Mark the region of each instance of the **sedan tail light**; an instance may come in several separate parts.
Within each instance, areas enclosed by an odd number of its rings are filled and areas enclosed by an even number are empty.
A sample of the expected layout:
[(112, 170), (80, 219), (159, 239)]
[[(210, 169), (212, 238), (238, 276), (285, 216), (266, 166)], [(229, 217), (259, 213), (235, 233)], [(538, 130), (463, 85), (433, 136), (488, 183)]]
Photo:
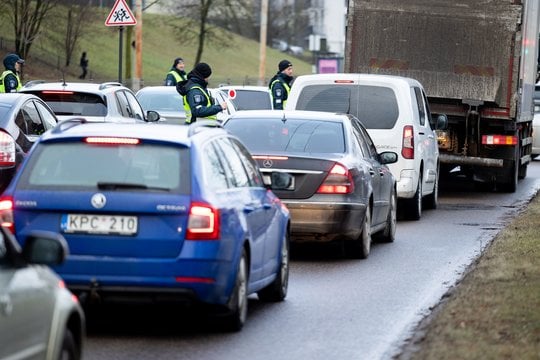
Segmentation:
[(192, 202), (189, 213), (188, 223), (186, 235), (186, 240), (218, 240), (220, 237), (220, 221), (219, 210), (206, 203), (198, 202)]
[(408, 125), (403, 128), (403, 132), (402, 155), (405, 159), (414, 159), (414, 133), (413, 126), (409, 125)]
[(0, 166), (11, 166), (15, 165), (16, 156), (15, 151), (15, 141), (12, 136), (5, 132), (0, 131)]
[(336, 163), (330, 171), (326, 178), (317, 191), (317, 193), (322, 194), (348, 194), (354, 192), (354, 185), (350, 171), (347, 168), (340, 164)]
[(13, 201), (11, 197), (2, 197), (0, 200), (0, 224), (6, 228), (9, 229), (12, 234), (15, 234), (14, 222), (13, 217)]

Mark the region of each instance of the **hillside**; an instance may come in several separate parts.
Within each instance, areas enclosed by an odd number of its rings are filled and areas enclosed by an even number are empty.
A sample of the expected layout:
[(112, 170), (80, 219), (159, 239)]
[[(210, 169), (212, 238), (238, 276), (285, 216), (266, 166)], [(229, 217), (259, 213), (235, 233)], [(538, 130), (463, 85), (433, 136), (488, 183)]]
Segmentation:
[[(166, 15), (143, 13), (143, 85), (161, 85), (175, 57), (179, 56), (185, 59), (187, 71), (194, 65), (196, 46), (191, 44), (183, 44), (173, 30), (171, 23), (183, 20)], [(104, 23), (110, 9), (93, 8), (91, 15), (93, 19), (78, 43), (78, 50), (74, 53), (71, 65), (65, 69), (65, 79), (75, 81), (80, 73), (78, 63), (81, 52), (86, 50), (89, 60), (89, 79), (97, 82), (118, 80), (119, 32), (118, 27), (106, 27)], [(216, 86), (220, 83), (240, 84), (245, 83), (256, 85), (259, 71), (259, 43), (225, 31), (228, 39), (227, 43), (218, 45), (210, 42), (205, 46), (202, 60), (212, 65), (213, 73), (210, 79), (210, 86)], [(32, 46), (24, 68), (23, 82), (37, 79), (58, 80), (62, 78), (63, 64), (62, 36), (65, 28), (63, 21), (65, 15), (59, 5), (56, 15), (51, 17), (55, 23), (46, 23), (42, 28), (42, 32)], [(269, 47), (266, 49), (265, 83), (276, 73), (278, 62), (286, 57), (294, 64), (295, 76), (311, 73), (311, 64)], [(5, 16), (0, 14), (0, 56), (14, 50), (13, 30)], [(123, 45), (130, 44), (127, 28), (124, 32)], [(124, 49), (123, 59), (127, 57)], [(125, 72), (122, 77), (125, 83)], [(123, 69), (128, 66), (124, 62)]]

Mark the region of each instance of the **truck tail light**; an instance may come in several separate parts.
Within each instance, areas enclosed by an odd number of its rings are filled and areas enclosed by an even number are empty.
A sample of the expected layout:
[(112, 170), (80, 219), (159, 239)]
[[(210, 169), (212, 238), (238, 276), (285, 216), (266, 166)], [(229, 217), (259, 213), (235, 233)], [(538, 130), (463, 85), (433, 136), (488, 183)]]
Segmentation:
[(414, 131), (412, 125), (408, 125), (403, 128), (402, 150), (401, 153), (404, 158), (407, 159), (414, 159)]
[(15, 234), (14, 222), (13, 217), (13, 201), (11, 197), (4, 197), (0, 198), (0, 224), (6, 228), (9, 229), (12, 234)]
[(15, 144), (15, 140), (12, 136), (5, 132), (0, 131), (0, 166), (11, 166), (15, 165), (16, 155)]
[(317, 191), (317, 193), (322, 194), (348, 194), (354, 192), (354, 185), (350, 171), (341, 164), (336, 163), (331, 170)]
[(483, 135), (482, 138), (482, 144), (485, 145), (517, 145), (518, 140), (516, 136), (498, 135)]
[(206, 203), (200, 202), (192, 202), (189, 213), (187, 230), (186, 235), (186, 240), (218, 240), (220, 237), (220, 219), (219, 210)]

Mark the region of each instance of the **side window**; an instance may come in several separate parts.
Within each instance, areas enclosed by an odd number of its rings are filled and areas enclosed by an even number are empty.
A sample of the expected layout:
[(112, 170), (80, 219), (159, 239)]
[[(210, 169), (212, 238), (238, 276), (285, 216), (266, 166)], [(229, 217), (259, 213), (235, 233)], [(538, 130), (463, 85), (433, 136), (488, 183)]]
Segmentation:
[(362, 144), (365, 153), (369, 157), (375, 159), (379, 159), (379, 157), (377, 149), (371, 138), (365, 128), (361, 126), (358, 122), (353, 119), (352, 123), (354, 128), (359, 134), (359, 139)]
[(230, 139), (234, 147), (238, 149), (237, 153), (241, 160), (245, 168), (249, 178), (251, 186), (264, 186), (258, 167), (254, 160), (252, 158), (250, 154), (244, 146), (235, 139)]
[(117, 91), (115, 94), (121, 115), (125, 117), (133, 117), (129, 103), (123, 91)]
[(250, 187), (250, 179), (242, 163), (241, 159), (238, 154), (238, 149), (234, 147), (230, 140), (225, 138), (221, 138), (218, 142), (219, 146), (223, 152), (223, 156), (222, 160), (227, 163), (231, 171), (231, 179), (233, 187)]
[(24, 104), (21, 111), (24, 119), (25, 124), (23, 126), (23, 132), (28, 135), (37, 136), (41, 135), (45, 130), (45, 129), (42, 123), (41, 118), (35, 106), (33, 101), (30, 101)]
[(131, 117), (141, 120), (145, 120), (144, 113), (144, 112), (141, 107), (137, 100), (133, 94), (127, 91), (123, 91), (128, 101), (131, 111), (132, 116)]
[(414, 87), (414, 92), (418, 109), (419, 119), (420, 124), (425, 127), (426, 121), (426, 110), (424, 102), (424, 98), (421, 89), (417, 87)]
[(54, 116), (45, 106), (38, 102), (35, 103), (35, 104), (40, 114), (43, 121), (43, 125), (45, 130), (46, 131), (53, 128), (57, 123), (56, 119)]
[(219, 154), (216, 151), (216, 150), (212, 144), (208, 144), (204, 147), (203, 154), (203, 158), (205, 159), (203, 163), (203, 169), (205, 176), (205, 185), (215, 191), (219, 191), (224, 190), (228, 188), (227, 175), (220, 160)]
[(426, 94), (422, 91), (422, 97), (423, 97), (426, 108), (426, 114), (428, 121), (429, 124), (432, 129), (435, 129), (436, 125), (433, 119), (430, 111), (429, 104)]

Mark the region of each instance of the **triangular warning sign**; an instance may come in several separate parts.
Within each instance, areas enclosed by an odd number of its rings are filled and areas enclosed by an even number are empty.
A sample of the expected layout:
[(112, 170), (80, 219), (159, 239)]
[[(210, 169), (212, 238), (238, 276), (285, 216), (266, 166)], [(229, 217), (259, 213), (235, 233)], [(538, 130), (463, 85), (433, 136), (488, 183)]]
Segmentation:
[(125, 1), (126, 0), (116, 0), (116, 1), (110, 13), (109, 14), (105, 23), (106, 26), (117, 26), (132, 25), (136, 25), (137, 21)]

